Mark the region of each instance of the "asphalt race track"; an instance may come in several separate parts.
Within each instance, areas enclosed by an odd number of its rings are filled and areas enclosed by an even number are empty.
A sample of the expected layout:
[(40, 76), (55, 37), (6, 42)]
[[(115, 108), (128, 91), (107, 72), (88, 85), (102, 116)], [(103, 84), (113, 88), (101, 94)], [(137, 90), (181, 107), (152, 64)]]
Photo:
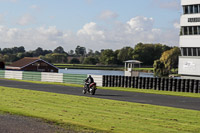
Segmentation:
[(39, 91), (43, 91), (56, 93), (74, 95), (92, 97), (105, 99), (109, 99), (123, 101), (139, 103), (156, 105), (172, 107), (187, 109), (198, 110), (200, 111), (200, 98), (181, 97), (177, 96), (160, 95), (154, 94), (140, 93), (130, 92), (118, 91), (108, 90), (104, 90), (98, 89), (96, 93), (96, 95), (92, 96), (88, 94), (84, 95), (83, 93), (82, 95), (82, 88), (77, 87), (73, 87), (54, 85), (38, 84), (32, 83), (15, 81), (3, 79), (0, 79), (0, 86), (10, 87), (17, 88), (33, 90)]

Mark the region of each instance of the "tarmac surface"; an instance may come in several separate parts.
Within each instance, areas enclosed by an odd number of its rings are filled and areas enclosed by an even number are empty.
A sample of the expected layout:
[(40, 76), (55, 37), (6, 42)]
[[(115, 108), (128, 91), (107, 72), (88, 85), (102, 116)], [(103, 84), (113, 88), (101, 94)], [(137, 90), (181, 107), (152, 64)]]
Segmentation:
[(181, 97), (179, 96), (161, 95), (153, 94), (141, 93), (131, 92), (119, 91), (107, 90), (97, 89), (96, 93), (95, 95), (83, 94), (82, 93), (82, 89), (84, 88), (76, 87), (72, 87), (56, 85), (38, 84), (25, 82), (9, 80), (4, 79), (0, 79), (0, 86), (10, 87), (24, 89), (39, 91), (51, 92), (56, 93), (74, 95), (99, 98), (115, 100), (131, 102), (146, 104), (150, 104), (155, 105), (172, 107), (179, 108), (187, 109), (196, 110), (200, 111), (200, 98)]
[(21, 116), (6, 114), (0, 114), (0, 133), (75, 133), (75, 132), (71, 130), (67, 130), (63, 128), (52, 123), (48, 123), (42, 120), (35, 118), (33, 118)]

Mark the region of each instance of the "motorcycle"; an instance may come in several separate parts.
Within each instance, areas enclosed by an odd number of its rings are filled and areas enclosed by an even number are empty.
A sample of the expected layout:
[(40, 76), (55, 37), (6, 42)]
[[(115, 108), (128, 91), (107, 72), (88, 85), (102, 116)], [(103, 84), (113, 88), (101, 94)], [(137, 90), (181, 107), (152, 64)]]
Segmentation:
[(92, 95), (96, 95), (95, 94), (97, 88), (96, 87), (96, 83), (94, 82), (89, 85), (89, 89), (87, 83), (86, 80), (83, 88), (83, 92), (82, 90), (83, 94), (86, 94), (87, 92)]

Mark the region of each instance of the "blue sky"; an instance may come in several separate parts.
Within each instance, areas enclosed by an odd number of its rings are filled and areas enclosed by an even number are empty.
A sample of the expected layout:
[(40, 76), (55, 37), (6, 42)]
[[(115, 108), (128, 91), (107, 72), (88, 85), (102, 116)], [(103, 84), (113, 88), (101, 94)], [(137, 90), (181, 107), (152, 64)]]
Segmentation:
[(179, 21), (181, 13), (180, 0), (99, 0), (33, 0), (0, 0), (0, 47), (3, 48), (5, 47), (24, 46), (27, 50), (34, 49), (41, 47), (45, 49), (54, 49), (58, 46), (62, 46), (67, 51), (73, 49), (78, 45), (84, 46), (88, 49), (98, 50), (105, 49), (119, 49), (126, 46), (133, 46), (139, 42), (150, 43), (161, 43), (169, 45), (178, 45)]

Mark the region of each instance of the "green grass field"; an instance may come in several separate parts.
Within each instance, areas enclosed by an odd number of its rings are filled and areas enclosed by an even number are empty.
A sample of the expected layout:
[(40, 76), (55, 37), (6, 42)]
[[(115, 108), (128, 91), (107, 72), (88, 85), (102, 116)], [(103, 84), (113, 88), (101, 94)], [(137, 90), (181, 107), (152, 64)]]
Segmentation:
[(1, 112), (41, 118), (47, 121), (49, 121), (62, 125), (66, 128), (71, 128), (77, 131), (109, 132), (130, 133), (161, 133), (159, 132), (166, 133), (177, 132), (186, 133), (190, 132), (192, 133), (196, 133), (200, 132), (200, 111), (188, 110), (174, 108), (168, 107), (164, 107), (151, 105), (117, 101), (94, 98), (83, 97), (51, 93), (35, 91), (12, 88), (4, 87), (0, 87), (0, 110)]

